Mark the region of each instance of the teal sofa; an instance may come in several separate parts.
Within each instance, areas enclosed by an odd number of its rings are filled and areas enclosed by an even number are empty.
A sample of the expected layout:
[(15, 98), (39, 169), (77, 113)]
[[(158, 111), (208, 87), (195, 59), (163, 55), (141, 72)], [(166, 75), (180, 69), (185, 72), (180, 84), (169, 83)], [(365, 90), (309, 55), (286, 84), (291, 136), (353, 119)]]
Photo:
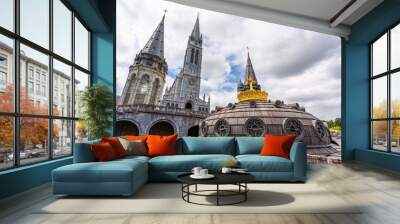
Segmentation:
[(246, 169), (256, 177), (256, 181), (263, 182), (304, 182), (306, 178), (307, 159), (305, 145), (301, 142), (295, 142), (292, 146), (290, 153), (290, 159), (272, 156), (259, 156), (263, 143), (263, 137), (182, 137), (176, 143), (177, 155), (152, 157), (140, 156), (129, 156), (121, 159), (105, 162), (96, 162), (89, 145), (99, 142), (95, 141), (75, 144), (74, 163), (66, 166), (60, 167), (52, 171), (52, 185), (54, 194), (81, 195), (132, 195), (142, 186), (149, 181), (154, 182), (175, 181), (178, 175), (190, 172), (193, 167), (199, 166), (208, 169), (212, 172), (217, 172), (230, 160), (236, 160), (241, 167)]

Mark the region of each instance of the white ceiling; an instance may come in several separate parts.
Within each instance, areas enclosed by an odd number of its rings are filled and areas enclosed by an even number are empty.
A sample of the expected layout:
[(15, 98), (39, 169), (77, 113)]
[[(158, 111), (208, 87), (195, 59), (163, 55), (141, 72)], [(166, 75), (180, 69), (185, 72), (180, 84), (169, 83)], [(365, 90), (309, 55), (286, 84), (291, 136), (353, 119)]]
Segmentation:
[(350, 26), (382, 2), (384, 0), (167, 0), (174, 2), (191, 6), (240, 16), (293, 27), (339, 36), (347, 38), (351, 31)]
[(227, 0), (229, 1), (239, 3), (245, 3), (252, 6), (273, 9), (280, 11), (316, 18), (320, 19), (329, 20), (347, 4), (351, 0), (249, 0), (245, 1), (241, 0)]

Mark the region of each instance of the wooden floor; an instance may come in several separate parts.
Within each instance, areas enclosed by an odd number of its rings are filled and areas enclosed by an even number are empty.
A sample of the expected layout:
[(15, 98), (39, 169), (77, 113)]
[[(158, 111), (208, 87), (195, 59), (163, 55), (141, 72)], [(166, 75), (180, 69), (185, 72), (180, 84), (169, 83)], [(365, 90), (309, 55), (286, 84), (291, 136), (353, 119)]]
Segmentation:
[(309, 177), (308, 182), (316, 183), (335, 193), (346, 201), (363, 201), (367, 206), (363, 208), (361, 213), (353, 214), (150, 214), (37, 214), (33, 213), (37, 208), (46, 204), (53, 200), (49, 186), (44, 186), (34, 190), (0, 202), (0, 223), (5, 223), (9, 224), (13, 223), (42, 224), (58, 223), (111, 224), (169, 224), (218, 224), (222, 223), (235, 224), (255, 224), (266, 223), (270, 224), (279, 223), (302, 223), (306, 224), (321, 223), (359, 223), (400, 224), (400, 175), (358, 164), (350, 163), (351, 164), (333, 165), (314, 165), (310, 166)]

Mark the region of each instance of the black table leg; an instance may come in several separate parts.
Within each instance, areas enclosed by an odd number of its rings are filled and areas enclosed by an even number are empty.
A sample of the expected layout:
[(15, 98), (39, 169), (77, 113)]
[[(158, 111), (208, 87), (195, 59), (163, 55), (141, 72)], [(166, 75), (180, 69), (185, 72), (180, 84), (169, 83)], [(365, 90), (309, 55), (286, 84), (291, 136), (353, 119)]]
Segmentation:
[(248, 193), (247, 185), (247, 181), (245, 184), (245, 193), (244, 197), (245, 195), (245, 200), (243, 201), (247, 201), (247, 191)]
[(217, 206), (219, 206), (219, 184), (217, 184)]
[(188, 190), (187, 197), (187, 201), (190, 202), (189, 198), (190, 192), (190, 184), (188, 184), (187, 187), (187, 192)]
[(195, 192), (197, 192), (198, 191), (197, 184), (195, 184)]

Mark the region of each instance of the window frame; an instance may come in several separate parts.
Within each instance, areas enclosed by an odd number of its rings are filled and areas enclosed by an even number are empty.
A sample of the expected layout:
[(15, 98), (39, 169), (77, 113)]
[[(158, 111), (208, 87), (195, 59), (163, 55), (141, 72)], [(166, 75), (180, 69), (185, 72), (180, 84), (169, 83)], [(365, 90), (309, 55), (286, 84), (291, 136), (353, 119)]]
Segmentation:
[[(395, 68), (391, 69), (391, 49), (391, 32), (395, 27), (400, 26), (400, 21), (397, 21), (382, 33), (369, 43), (369, 140), (370, 150), (390, 153), (395, 154), (400, 154), (400, 152), (396, 152), (392, 151), (392, 121), (400, 121), (400, 117), (392, 117), (392, 98), (391, 100), (392, 85), (391, 84), (392, 76), (400, 72), (400, 67)], [(386, 107), (387, 113), (386, 118), (373, 118), (373, 81), (382, 77), (386, 77), (386, 81), (387, 93), (386, 92), (387, 103)], [(379, 74), (373, 75), (373, 44), (386, 34), (387, 36), (387, 53), (387, 60), (386, 71)], [(373, 122), (377, 121), (386, 121), (387, 128), (386, 151), (381, 150), (374, 148), (373, 123)]]
[[(13, 43), (12, 66), (12, 73), (14, 81), (14, 87), (13, 112), (4, 112), (0, 111), (0, 116), (9, 116), (13, 118), (13, 166), (0, 168), (0, 172), (21, 167), (45, 162), (51, 160), (56, 159), (56, 160), (72, 156), (74, 151), (75, 135), (75, 126), (80, 117), (75, 117), (75, 108), (72, 107), (70, 116), (53, 115), (53, 59), (63, 63), (71, 67), (71, 90), (72, 94), (71, 105), (75, 104), (75, 88), (73, 84), (75, 81), (75, 69), (87, 74), (89, 78), (88, 86), (92, 86), (91, 59), (91, 43), (92, 31), (79, 15), (72, 8), (65, 0), (59, 0), (71, 13), (70, 24), (71, 22), (71, 59), (65, 58), (53, 51), (54, 49), (53, 29), (54, 13), (53, 0), (48, 0), (49, 8), (49, 45), (47, 49), (20, 35), (20, 0), (13, 0), (13, 7), (14, 12), (13, 25), (14, 31), (12, 31), (0, 26), (0, 35), (12, 39)], [(48, 98), (48, 113), (45, 115), (21, 113), (20, 108), (20, 52), (20, 47), (22, 44), (48, 56), (49, 60), (48, 65), (48, 85), (45, 86), (47, 93), (45, 93)], [(47, 138), (48, 144), (47, 148), (48, 152), (48, 156), (41, 161), (23, 164), (21, 164), (20, 157), (20, 119), (25, 117), (30, 118), (43, 118), (47, 119), (48, 125), (48, 134)], [(57, 120), (62, 120), (71, 121), (71, 153), (67, 155), (57, 156), (53, 155), (54, 150), (53, 143), (53, 122)], [(88, 70), (75, 63), (75, 18), (81, 23), (88, 32)], [(36, 70), (33, 70), (33, 78), (34, 84), (36, 79)], [(30, 80), (30, 73), (26, 74), (27, 80)], [(38, 82), (41, 83), (41, 78)]]

